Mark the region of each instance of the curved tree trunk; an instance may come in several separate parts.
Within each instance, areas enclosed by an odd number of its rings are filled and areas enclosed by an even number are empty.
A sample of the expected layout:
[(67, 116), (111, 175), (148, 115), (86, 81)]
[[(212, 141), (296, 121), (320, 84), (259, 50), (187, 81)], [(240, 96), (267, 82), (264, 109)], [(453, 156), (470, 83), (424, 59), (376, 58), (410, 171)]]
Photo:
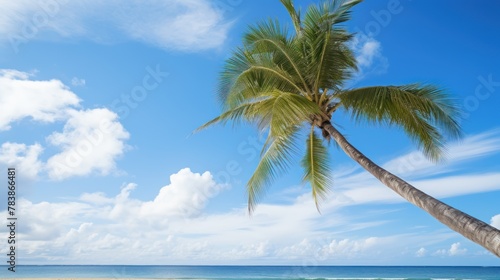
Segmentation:
[(343, 135), (332, 126), (330, 122), (326, 121), (322, 126), (335, 140), (339, 145), (343, 151), (384, 184), (413, 204), (421, 208), (433, 216), (442, 223), (446, 225), (453, 230), (461, 234), (472, 241), (482, 246), (500, 258), (500, 230), (497, 229), (473, 217), (438, 200), (419, 190), (395, 175), (380, 167), (364, 155), (347, 141)]

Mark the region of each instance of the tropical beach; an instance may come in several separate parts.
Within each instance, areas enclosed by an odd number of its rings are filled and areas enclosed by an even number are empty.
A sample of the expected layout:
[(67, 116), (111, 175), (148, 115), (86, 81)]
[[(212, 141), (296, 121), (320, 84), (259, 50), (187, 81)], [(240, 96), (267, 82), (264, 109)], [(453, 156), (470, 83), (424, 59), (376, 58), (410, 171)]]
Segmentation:
[(500, 279), (500, 128), (498, 108), (500, 101), (500, 37), (494, 36), (500, 28), (495, 12), (500, 6), (495, 0), (469, 4), (399, 0), (370, 1), (352, 0), (265, 0), (247, 1), (203, 0), (130, 1), (116, 2), (50, 0), (37, 3), (24, 1), (4, 4), (0, 16), (0, 170), (3, 177), (0, 187), (0, 255), (4, 256), (0, 274), (1, 279), (218, 279), (222, 280), (369, 279)]

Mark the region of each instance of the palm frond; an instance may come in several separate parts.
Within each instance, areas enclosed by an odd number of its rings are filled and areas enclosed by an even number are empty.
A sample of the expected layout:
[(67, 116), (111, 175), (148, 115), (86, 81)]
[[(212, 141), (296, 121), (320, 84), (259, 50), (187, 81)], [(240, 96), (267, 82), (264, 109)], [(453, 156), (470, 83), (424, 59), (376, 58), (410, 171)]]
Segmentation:
[(240, 49), (226, 62), (225, 68), (220, 77), (219, 99), (224, 109), (233, 108), (248, 99), (258, 97), (259, 94), (276, 89), (281, 91), (292, 92), (299, 94), (305, 91), (300, 86), (300, 79), (294, 73), (290, 73), (289, 69), (285, 69), (275, 63), (272, 55), (264, 53), (254, 54), (248, 50)]
[(240, 104), (234, 108), (230, 109), (198, 128), (196, 131), (202, 130), (210, 126), (218, 123), (225, 124), (229, 121), (237, 123), (241, 121), (246, 121), (252, 123), (256, 123), (261, 131), (268, 129), (271, 136), (276, 137), (287, 131), (294, 126), (298, 126), (310, 120), (312, 114), (320, 114), (321, 112), (317, 104), (300, 95), (292, 93), (276, 90), (262, 93), (257, 97)]
[(422, 150), (429, 159), (436, 161), (442, 157), (446, 138), (459, 138), (462, 134), (458, 123), (459, 111), (445, 92), (433, 86), (413, 84), (404, 86), (381, 86), (360, 88), (346, 91), (338, 95), (342, 106), (349, 112), (354, 120), (358, 122), (364, 121), (382, 124), (397, 125), (403, 128), (406, 133)]
[(308, 73), (310, 73), (309, 79), (315, 92), (320, 88), (329, 88), (340, 87), (352, 74), (357, 68), (355, 58), (352, 52), (345, 44), (352, 39), (352, 35), (348, 33), (345, 29), (335, 25), (342, 21), (338, 19), (348, 20), (349, 16), (348, 9), (358, 3), (359, 1), (348, 2), (344, 1), (325, 1), (323, 5), (314, 6), (310, 6), (306, 14), (304, 22), (304, 39), (306, 42), (306, 57), (309, 66)]
[(312, 127), (307, 142), (306, 153), (301, 163), (304, 169), (305, 173), (303, 178), (303, 182), (307, 182), (311, 185), (312, 193), (316, 206), (319, 212), (319, 205), (321, 200), (325, 198), (329, 187), (332, 185), (332, 172), (330, 169), (330, 163), (328, 154), (328, 150), (324, 145), (321, 139), (316, 134), (314, 131), (314, 127)]
[(299, 36), (301, 32), (301, 26), (300, 11), (296, 10), (293, 3), (293, 0), (280, 0), (287, 10), (290, 16), (296, 32), (296, 35)]
[(324, 30), (333, 26), (337, 25), (350, 19), (351, 13), (350, 9), (354, 6), (363, 1), (361, 0), (355, 0), (351, 1), (341, 0), (330, 0), (328, 1), (324, 1), (322, 5), (312, 5), (307, 9), (304, 20), (304, 27), (313, 30)]
[(300, 45), (294, 40), (290, 40), (285, 36), (289, 33), (285, 28), (281, 28), (278, 21), (269, 20), (269, 21), (261, 23), (254, 27), (250, 27), (250, 31), (244, 36), (244, 44), (249, 47), (249, 48), (254, 55), (270, 55), (273, 65), (275, 65), (291, 76), (295, 77), (294, 80), (299, 81), (305, 92), (310, 92), (309, 87), (304, 78), (304, 76), (301, 70), (305, 68), (304, 60), (302, 58), (302, 53)]
[(250, 122), (254, 121), (258, 118), (261, 113), (260, 107), (267, 102), (269, 98), (261, 97), (263, 98), (255, 99), (243, 104), (241, 104), (234, 108), (230, 109), (196, 129), (195, 132), (198, 132), (207, 128), (215, 124), (225, 124), (229, 121), (235, 122), (235, 124), (241, 121), (245, 121)]
[(271, 136), (280, 135), (283, 131), (287, 131), (289, 126), (293, 126), (302, 124), (311, 120), (311, 115), (317, 114), (321, 114), (321, 110), (316, 103), (310, 101), (303, 96), (291, 93), (281, 92), (276, 92), (272, 103), (267, 103), (268, 107), (261, 109), (265, 110), (271, 114), (270, 123), (270, 132)]
[[(366, 122), (400, 126), (431, 160), (438, 160), (443, 156), (445, 140), (460, 137), (460, 128), (457, 120), (459, 116), (458, 109), (443, 91), (435, 87), (426, 85), (384, 86), (345, 90), (345, 83), (357, 69), (355, 56), (348, 43), (354, 37), (341, 25), (351, 17), (351, 8), (363, 0), (324, 0), (321, 4), (309, 6), (302, 19), (292, 0), (280, 0), (291, 17), (295, 34), (276, 20), (264, 21), (249, 28), (243, 39), (243, 47), (236, 49), (226, 62), (220, 76), (218, 95), (224, 113), (202, 126), (198, 130), (214, 124), (231, 122), (235, 124), (244, 121), (255, 125), (267, 138), (262, 150), (260, 162), (247, 185), (249, 197), (248, 202), (249, 212), (253, 211), (255, 204), (266, 188), (275, 178), (285, 172), (296, 150), (295, 141), (299, 130), (306, 123), (315, 125), (331, 118), (332, 114), (339, 108), (344, 108), (356, 122)], [(303, 180), (311, 185), (313, 195), (317, 208), (332, 182), (327, 148), (313, 126), (307, 140), (306, 152), (301, 162), (305, 172)]]
[(294, 154), (297, 152), (296, 142), (298, 127), (296, 126), (292, 126), (287, 130), (276, 136), (269, 135), (263, 148), (260, 161), (252, 176), (247, 184), (248, 202), (248, 209), (249, 213), (253, 212), (258, 201), (269, 185), (278, 177), (282, 175), (286, 172), (290, 164)]

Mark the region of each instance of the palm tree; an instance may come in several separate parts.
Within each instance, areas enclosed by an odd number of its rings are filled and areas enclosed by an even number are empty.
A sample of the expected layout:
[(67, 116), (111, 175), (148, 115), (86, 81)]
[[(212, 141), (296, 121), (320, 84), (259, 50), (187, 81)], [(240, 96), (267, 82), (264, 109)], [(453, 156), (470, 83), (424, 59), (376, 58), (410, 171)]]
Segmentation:
[(280, 0), (290, 15), (293, 25), (291, 30), (274, 20), (265, 21), (249, 28), (243, 39), (243, 47), (237, 48), (227, 61), (221, 74), (218, 95), (223, 108), (223, 114), (199, 128), (202, 129), (216, 123), (237, 122), (242, 120), (255, 124), (266, 137), (260, 160), (255, 171), (247, 184), (249, 213), (253, 211), (264, 190), (279, 176), (285, 172), (298, 152), (297, 139), (306, 132), (306, 148), (301, 163), (304, 170), (303, 181), (310, 184), (317, 208), (332, 184), (332, 174), (329, 162), (328, 150), (322, 138), (329, 140), (333, 139), (343, 151), (384, 184), (410, 202), (426, 211), (442, 223), (500, 257), (500, 234), (499, 230), (430, 196), (374, 163), (357, 149), (338, 131), (333, 120), (334, 113), (341, 111), (348, 113), (355, 122), (365, 122), (400, 127), (416, 144), (427, 158), (433, 161), (441, 160), (446, 139), (460, 138), (461, 132), (458, 122), (459, 111), (445, 91), (431, 85), (417, 84), (393, 86), (376, 86), (350, 89), (344, 86), (357, 69), (355, 57), (348, 44), (354, 35), (349, 33), (340, 25), (350, 18), (350, 9), (363, 0), (330, 0), (318, 5), (311, 5), (303, 17), (295, 8), (292, 0)]

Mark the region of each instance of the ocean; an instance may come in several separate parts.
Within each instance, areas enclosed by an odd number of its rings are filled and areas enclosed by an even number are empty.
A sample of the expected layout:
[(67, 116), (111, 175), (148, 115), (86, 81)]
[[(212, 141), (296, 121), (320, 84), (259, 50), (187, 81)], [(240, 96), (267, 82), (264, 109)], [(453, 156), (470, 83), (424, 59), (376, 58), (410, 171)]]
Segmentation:
[(347, 279), (351, 280), (362, 279), (383, 280), (387, 279), (392, 280), (500, 280), (500, 267), (467, 267), (459, 266), (455, 267), (419, 266), (289, 266), (137, 266), (115, 265), (50, 265), (44, 266), (27, 265), (16, 267), (16, 272), (10, 272), (5, 265), (1, 267), (0, 278), (115, 278), (155, 278), (172, 279), (235, 280), (334, 280)]

